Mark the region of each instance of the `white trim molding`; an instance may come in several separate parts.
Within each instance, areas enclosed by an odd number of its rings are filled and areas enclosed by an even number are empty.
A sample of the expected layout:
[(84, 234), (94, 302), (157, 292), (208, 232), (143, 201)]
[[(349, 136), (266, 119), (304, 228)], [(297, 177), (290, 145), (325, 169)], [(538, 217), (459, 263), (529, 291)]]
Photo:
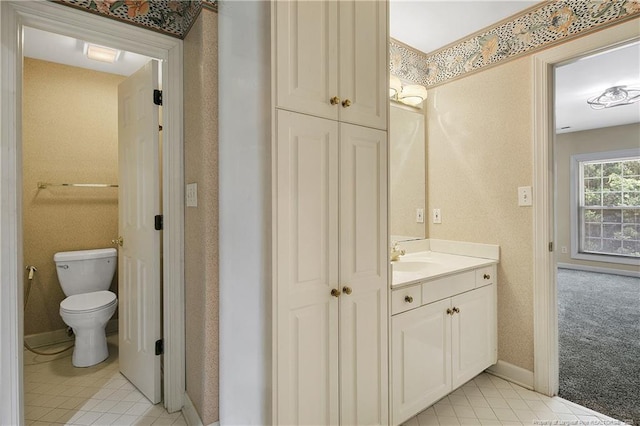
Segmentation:
[(534, 188), (533, 200), (537, 200), (534, 207), (534, 382), (534, 390), (547, 395), (555, 395), (558, 391), (558, 360), (556, 274), (554, 252), (549, 250), (549, 245), (554, 239), (554, 182), (553, 144), (555, 128), (553, 114), (553, 69), (556, 64), (560, 64), (619, 45), (624, 44), (640, 39), (640, 19), (637, 18), (606, 29), (568, 42), (534, 55), (532, 59), (533, 71), (533, 116)]
[(498, 362), (486, 370), (489, 373), (526, 388), (529, 389), (534, 389), (534, 374), (533, 372), (509, 363), (498, 359)]
[(184, 403), (182, 410), (183, 415), (187, 424), (191, 426), (203, 426), (203, 423), (193, 403), (186, 392), (185, 392), (183, 397)]
[(626, 276), (631, 277), (640, 278), (640, 271), (634, 271), (618, 269), (614, 268), (593, 266), (587, 265), (576, 264), (562, 263), (557, 263), (557, 269), (565, 269), (600, 273), (614, 275)]
[(184, 237), (183, 194), (183, 111), (182, 78), (183, 49), (181, 40), (47, 1), (0, 1), (0, 89), (0, 224), (0, 345), (0, 424), (24, 424), (22, 363), (23, 318), (21, 285), (23, 264), (22, 256), (21, 189), (22, 162), (21, 147), (22, 27), (27, 26), (152, 57), (162, 61), (162, 86), (165, 105), (162, 110), (164, 127), (163, 148), (163, 211), (165, 228), (163, 234), (163, 306), (165, 351), (164, 360), (164, 392), (165, 406), (170, 413), (182, 409), (185, 385), (184, 356), (184, 284), (183, 241)]

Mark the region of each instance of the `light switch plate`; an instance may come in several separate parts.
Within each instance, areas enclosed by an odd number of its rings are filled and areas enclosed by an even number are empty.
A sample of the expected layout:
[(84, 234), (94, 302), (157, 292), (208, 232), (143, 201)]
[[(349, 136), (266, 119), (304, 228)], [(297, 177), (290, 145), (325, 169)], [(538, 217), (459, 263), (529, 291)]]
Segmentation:
[(197, 183), (191, 183), (186, 185), (186, 206), (189, 207), (197, 207)]
[(434, 224), (438, 224), (442, 223), (441, 213), (440, 209), (433, 209), (433, 222)]
[(424, 223), (424, 209), (420, 208), (417, 208), (416, 211), (416, 223)]
[(530, 186), (526, 186), (524, 187), (518, 187), (518, 205), (521, 206), (532, 206), (532, 187)]

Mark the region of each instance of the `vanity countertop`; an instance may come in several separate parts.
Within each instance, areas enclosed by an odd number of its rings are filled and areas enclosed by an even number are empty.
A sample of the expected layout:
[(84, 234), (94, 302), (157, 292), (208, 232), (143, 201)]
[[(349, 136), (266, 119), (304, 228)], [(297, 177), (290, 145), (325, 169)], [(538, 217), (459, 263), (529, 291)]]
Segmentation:
[(430, 251), (422, 251), (420, 252), (408, 253), (396, 261), (391, 262), (392, 278), (392, 288), (396, 288), (436, 278), (499, 263), (497, 260), (485, 258), (466, 256)]

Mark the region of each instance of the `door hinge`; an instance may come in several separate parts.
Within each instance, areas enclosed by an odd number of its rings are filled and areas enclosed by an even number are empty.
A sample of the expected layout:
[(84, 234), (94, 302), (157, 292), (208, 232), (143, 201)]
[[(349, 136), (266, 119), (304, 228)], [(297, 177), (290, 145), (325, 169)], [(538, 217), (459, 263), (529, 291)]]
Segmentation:
[(154, 89), (153, 96), (153, 101), (155, 105), (157, 105), (161, 106), (162, 104), (162, 91), (157, 89)]
[(160, 339), (155, 342), (155, 355), (162, 355), (164, 352), (164, 348), (163, 339)]
[(162, 230), (163, 228), (163, 215), (155, 215), (154, 220), (154, 222), (155, 230)]
[(549, 252), (553, 252), (553, 242), (549, 242), (548, 247)]

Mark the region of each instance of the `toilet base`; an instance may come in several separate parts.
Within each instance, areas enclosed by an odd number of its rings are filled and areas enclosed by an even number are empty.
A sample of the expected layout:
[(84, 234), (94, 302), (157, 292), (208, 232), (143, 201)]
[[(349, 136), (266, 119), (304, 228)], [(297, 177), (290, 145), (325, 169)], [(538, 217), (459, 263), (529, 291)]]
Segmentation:
[(75, 345), (72, 357), (72, 363), (74, 367), (89, 367), (97, 364), (107, 359), (109, 355), (104, 327), (89, 329), (74, 329), (75, 336)]

